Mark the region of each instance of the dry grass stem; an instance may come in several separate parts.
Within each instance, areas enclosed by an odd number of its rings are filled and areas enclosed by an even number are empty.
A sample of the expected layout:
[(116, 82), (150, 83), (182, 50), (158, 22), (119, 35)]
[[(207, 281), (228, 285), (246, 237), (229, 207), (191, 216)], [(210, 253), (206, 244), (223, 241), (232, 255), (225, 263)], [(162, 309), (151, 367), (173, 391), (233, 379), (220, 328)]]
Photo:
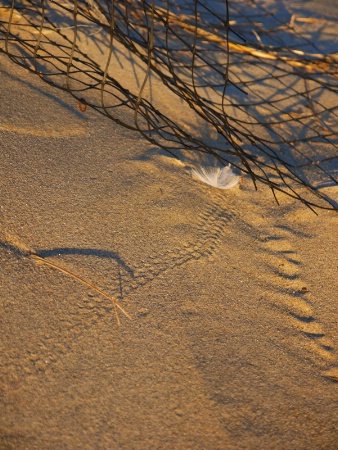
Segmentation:
[(8, 247), (15, 252), (20, 256), (28, 257), (36, 263), (40, 264), (44, 264), (57, 270), (73, 278), (111, 301), (114, 307), (114, 310), (117, 323), (120, 325), (119, 310), (128, 318), (131, 319), (131, 317), (125, 310), (118, 302), (115, 298), (107, 294), (95, 285), (79, 276), (67, 269), (54, 262), (49, 261), (42, 257), (38, 255), (31, 249), (23, 243), (16, 237), (12, 236), (5, 232), (3, 242), (4, 246)]

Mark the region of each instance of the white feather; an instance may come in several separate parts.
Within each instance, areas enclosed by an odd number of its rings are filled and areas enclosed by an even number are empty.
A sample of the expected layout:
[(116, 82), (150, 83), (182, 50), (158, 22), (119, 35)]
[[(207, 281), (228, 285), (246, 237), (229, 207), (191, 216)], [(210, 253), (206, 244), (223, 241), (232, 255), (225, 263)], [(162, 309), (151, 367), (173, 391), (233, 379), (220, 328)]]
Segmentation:
[(219, 189), (230, 189), (236, 186), (240, 180), (240, 176), (236, 175), (229, 164), (229, 165), (223, 168), (211, 167), (201, 167), (196, 169), (192, 169), (192, 173), (196, 178), (205, 183)]

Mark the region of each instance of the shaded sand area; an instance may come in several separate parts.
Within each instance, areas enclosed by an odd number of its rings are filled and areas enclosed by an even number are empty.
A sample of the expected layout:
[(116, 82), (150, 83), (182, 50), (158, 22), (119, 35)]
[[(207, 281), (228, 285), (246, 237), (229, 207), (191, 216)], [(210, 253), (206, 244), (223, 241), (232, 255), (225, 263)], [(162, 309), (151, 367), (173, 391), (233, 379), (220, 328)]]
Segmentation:
[[(1, 157), (1, 342), (0, 449), (279, 449), (337, 449), (338, 441), (337, 213), (320, 210), (318, 217), (296, 201), (280, 195), (281, 207), (276, 205), (267, 187), (256, 192), (248, 179), (231, 191), (219, 191), (192, 179), (189, 168), (149, 145), (136, 134), (118, 127), (91, 109), (80, 113), (75, 101), (65, 93), (50, 88), (24, 70), (1, 57), (1, 112), (0, 135)], [(133, 320), (120, 313), (121, 325), (117, 325), (111, 301), (63, 272), (35, 262), (25, 248), (89, 281), (117, 299)]]

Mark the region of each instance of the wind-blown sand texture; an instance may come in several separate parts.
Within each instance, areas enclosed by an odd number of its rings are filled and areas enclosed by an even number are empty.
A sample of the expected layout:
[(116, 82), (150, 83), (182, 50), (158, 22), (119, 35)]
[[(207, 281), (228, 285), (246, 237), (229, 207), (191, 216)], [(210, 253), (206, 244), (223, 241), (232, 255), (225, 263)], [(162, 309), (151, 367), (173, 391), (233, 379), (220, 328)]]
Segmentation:
[[(1, 182), (1, 301), (0, 354), (1, 370), (0, 421), (0, 449), (259, 449), (336, 449), (338, 444), (338, 410), (337, 213), (320, 210), (318, 217), (300, 203), (279, 194), (281, 206), (277, 206), (267, 186), (256, 192), (248, 178), (231, 191), (219, 191), (192, 178), (190, 168), (145, 142), (137, 134), (118, 127), (91, 109), (80, 112), (77, 103), (64, 92), (56, 91), (1, 56), (0, 110)], [(28, 257), (30, 251), (79, 275), (116, 298), (131, 316), (132, 321), (120, 313), (121, 325), (117, 325), (112, 302), (73, 278)]]

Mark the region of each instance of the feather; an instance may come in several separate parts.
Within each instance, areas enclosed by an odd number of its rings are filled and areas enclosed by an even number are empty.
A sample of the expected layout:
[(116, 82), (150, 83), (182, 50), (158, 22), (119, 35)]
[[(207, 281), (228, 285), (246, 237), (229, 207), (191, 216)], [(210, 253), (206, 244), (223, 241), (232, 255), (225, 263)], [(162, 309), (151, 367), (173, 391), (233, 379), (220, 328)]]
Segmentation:
[(192, 173), (196, 178), (205, 183), (213, 187), (220, 189), (230, 189), (234, 187), (238, 184), (240, 180), (240, 176), (236, 175), (230, 164), (224, 168), (210, 167), (203, 167), (192, 169)]

